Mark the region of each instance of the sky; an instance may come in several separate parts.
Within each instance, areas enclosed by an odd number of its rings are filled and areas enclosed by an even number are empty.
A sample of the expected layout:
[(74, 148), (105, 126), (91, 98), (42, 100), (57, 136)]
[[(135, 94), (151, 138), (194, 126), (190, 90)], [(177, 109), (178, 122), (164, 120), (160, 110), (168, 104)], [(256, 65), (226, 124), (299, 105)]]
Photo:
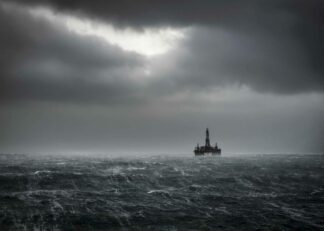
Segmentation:
[(0, 153), (102, 153), (139, 154), (144, 153), (159, 154), (182, 153), (190, 155), (197, 143), (203, 144), (205, 128), (209, 127), (211, 143), (218, 142), (224, 153), (324, 153), (324, 33), (324, 2), (320, 0), (167, 0), (120, 0), (116, 1), (94, 0), (0, 0)]

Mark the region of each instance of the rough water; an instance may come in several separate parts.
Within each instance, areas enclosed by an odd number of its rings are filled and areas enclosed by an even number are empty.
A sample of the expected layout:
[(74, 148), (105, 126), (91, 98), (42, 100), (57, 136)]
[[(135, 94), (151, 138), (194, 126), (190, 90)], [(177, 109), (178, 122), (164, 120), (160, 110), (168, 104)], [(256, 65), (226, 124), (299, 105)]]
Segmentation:
[(0, 230), (201, 230), (324, 230), (324, 155), (265, 155), (206, 157), (162, 157), (128, 158), (80, 157), (13, 155), (0, 155)]

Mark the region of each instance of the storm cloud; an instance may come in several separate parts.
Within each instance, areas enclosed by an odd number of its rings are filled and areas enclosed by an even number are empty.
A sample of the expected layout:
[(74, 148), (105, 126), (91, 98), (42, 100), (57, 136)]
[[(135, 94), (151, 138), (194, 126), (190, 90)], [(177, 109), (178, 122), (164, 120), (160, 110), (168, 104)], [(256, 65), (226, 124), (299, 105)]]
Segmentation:
[[(193, 134), (202, 127), (209, 126), (216, 130), (216, 136), (223, 140), (226, 149), (233, 152), (265, 151), (270, 152), (311, 150), (317, 152), (324, 149), (320, 141), (324, 133), (321, 119), (323, 114), (324, 68), (322, 62), (324, 58), (324, 4), (321, 0), (247, 1), (152, 1), (146, 0), (134, 1), (82, 1), (38, 0), (24, 1), (16, 0), (8, 1), (0, 0), (0, 103), (2, 130), (0, 145), (5, 150), (13, 150), (17, 147), (35, 147), (45, 130), (49, 132), (43, 139), (42, 150), (60, 144), (63, 150), (75, 147), (94, 150), (117, 150), (123, 145), (118, 138), (122, 137), (133, 147), (126, 149), (145, 150), (188, 150), (177, 147), (177, 138), (186, 146), (195, 141), (197, 136)], [(304, 130), (311, 135), (302, 143)], [(37, 116), (28, 118), (31, 113)], [(279, 131), (282, 135), (276, 138)]]
[[(1, 21), (2, 27), (1, 46), (3, 47), (1, 55), (1, 100), (49, 100), (89, 102), (113, 101), (115, 94), (122, 95), (124, 91), (131, 94), (130, 84), (126, 84), (128, 75), (128, 72), (136, 72), (136, 68), (143, 63), (143, 58), (136, 54), (125, 53), (120, 48), (104, 43), (98, 39), (94, 38), (81, 37), (68, 33), (57, 26), (45, 21), (40, 21), (21, 11), (17, 10), (7, 12), (2, 8)], [(105, 84), (102, 83), (102, 74), (105, 78)]]
[[(138, 1), (135, 5), (130, 1), (67, 1), (56, 1), (27, 1), (30, 5), (51, 7), (58, 12), (69, 13), (77, 15), (84, 15), (111, 23), (117, 27), (130, 27), (140, 30), (146, 27), (162, 27), (172, 26), (184, 28), (192, 27), (190, 38), (181, 46), (187, 56), (178, 61), (181, 67), (170, 73), (161, 73), (167, 77), (173, 76), (175, 82), (180, 78), (181, 85), (200, 85), (239, 84), (247, 85), (256, 90), (288, 94), (302, 92), (323, 91), (324, 83), (323, 77), (324, 71), (321, 60), (324, 60), (323, 43), (324, 39), (323, 18), (324, 4), (320, 1), (315, 0), (307, 1), (233, 1), (229, 2), (221, 1), (178, 1), (168, 4), (164, 1)], [(78, 71), (83, 68), (100, 72), (101, 68), (96, 66), (101, 64), (106, 66), (119, 65), (129, 58), (120, 52), (123, 59), (118, 59), (116, 51), (103, 53), (100, 44), (108, 48), (108, 44), (103, 45), (100, 41), (94, 39), (78, 38), (59, 28), (45, 30), (46, 24), (37, 29), (38, 24), (45, 24), (32, 19), (28, 24), (12, 18), (8, 20), (3, 18), (1, 21), (8, 23), (1, 28), (14, 28), (19, 31), (2, 32), (5, 36), (2, 40), (10, 40), (9, 36), (23, 40), (17, 42), (19, 51), (19, 46), (27, 46), (31, 53), (35, 53), (37, 58), (46, 58), (46, 54), (38, 54), (40, 50), (47, 52), (50, 56), (57, 55), (55, 59), (70, 62), (66, 67), (71, 70)], [(2, 41), (3, 50), (7, 51), (8, 45)], [(8, 66), (6, 61), (2, 61), (4, 66)], [(23, 58), (11, 53), (11, 56)], [(1, 57), (10, 57), (4, 53)], [(9, 47), (15, 45), (10, 41)], [(9, 26), (8, 21), (15, 24)], [(25, 4), (25, 1), (15, 1)], [(34, 55), (29, 53), (29, 59)], [(196, 71), (195, 76), (189, 76)], [(9, 33), (22, 33), (17, 35)], [(56, 27), (50, 24), (50, 28)], [(193, 70), (189, 69), (198, 66)]]

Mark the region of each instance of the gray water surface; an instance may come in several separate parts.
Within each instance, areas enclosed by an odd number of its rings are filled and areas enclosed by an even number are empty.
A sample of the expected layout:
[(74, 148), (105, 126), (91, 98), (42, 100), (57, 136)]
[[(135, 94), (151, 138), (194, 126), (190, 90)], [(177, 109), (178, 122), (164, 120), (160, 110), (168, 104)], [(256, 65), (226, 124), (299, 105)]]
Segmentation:
[(168, 157), (125, 158), (44, 156), (20, 155), (4, 155), (0, 156), (0, 230), (201, 230), (324, 230), (324, 155), (255, 155), (236, 157)]

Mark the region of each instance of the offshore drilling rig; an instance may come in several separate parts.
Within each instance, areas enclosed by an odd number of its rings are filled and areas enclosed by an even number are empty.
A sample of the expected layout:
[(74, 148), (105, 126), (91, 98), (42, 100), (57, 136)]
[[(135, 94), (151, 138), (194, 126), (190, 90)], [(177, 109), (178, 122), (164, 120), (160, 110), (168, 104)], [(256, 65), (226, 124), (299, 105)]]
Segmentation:
[(206, 132), (205, 145), (203, 146), (199, 146), (199, 142), (197, 145), (194, 150), (194, 153), (196, 156), (209, 154), (216, 155), (221, 155), (221, 150), (218, 146), (216, 142), (215, 146), (213, 146), (210, 145), (209, 132), (208, 128), (206, 128)]

